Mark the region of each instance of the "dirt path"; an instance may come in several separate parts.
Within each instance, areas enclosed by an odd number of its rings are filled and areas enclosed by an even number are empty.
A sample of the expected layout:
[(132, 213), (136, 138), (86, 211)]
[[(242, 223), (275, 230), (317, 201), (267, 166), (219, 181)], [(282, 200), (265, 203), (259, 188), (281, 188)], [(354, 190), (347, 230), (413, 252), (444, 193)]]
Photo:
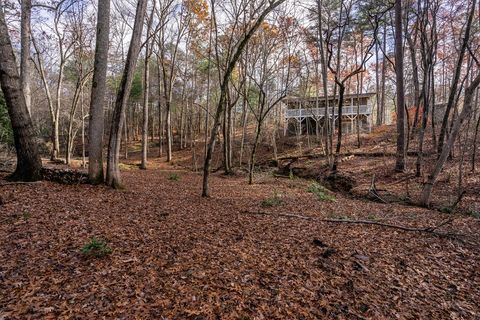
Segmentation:
[[(334, 225), (299, 219), (250, 214), (244, 212), (269, 211), (294, 212), (299, 214), (326, 217), (370, 219), (411, 226), (429, 226), (444, 220), (446, 215), (422, 209), (345, 199), (336, 194), (336, 202), (319, 201), (314, 194), (306, 192), (308, 182), (301, 180), (276, 179), (267, 175), (259, 177), (257, 185), (248, 186), (242, 177), (226, 178), (215, 174), (212, 179), (212, 199), (200, 198), (201, 175), (156, 165), (157, 169), (145, 171), (129, 168), (123, 172), (128, 189), (121, 191), (85, 185), (68, 186), (47, 182), (39, 184), (0, 187), (0, 194), (5, 203), (0, 208), (0, 319), (96, 318), (143, 319), (378, 319), (386, 318), (477, 319), (480, 313), (480, 220), (461, 216), (442, 230), (466, 233), (467, 243), (425, 234), (397, 231), (376, 226)], [(93, 237), (106, 239), (114, 252), (103, 258), (86, 258), (79, 250)], [(261, 208), (261, 201), (274, 198), (280, 199), (275, 207)]]

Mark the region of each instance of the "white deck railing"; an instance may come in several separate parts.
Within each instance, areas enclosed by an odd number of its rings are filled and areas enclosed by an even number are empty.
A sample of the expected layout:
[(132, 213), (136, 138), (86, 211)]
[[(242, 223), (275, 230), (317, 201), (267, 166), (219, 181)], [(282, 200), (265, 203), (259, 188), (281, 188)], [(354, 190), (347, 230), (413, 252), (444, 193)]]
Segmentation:
[[(313, 117), (320, 118), (324, 117), (325, 113), (325, 108), (304, 108), (300, 109), (287, 109), (285, 114), (286, 118), (298, 118)], [(372, 107), (368, 105), (361, 105), (358, 111), (358, 106), (344, 106), (342, 109), (342, 115), (357, 115), (357, 110), (360, 115), (370, 115), (372, 112)], [(334, 115), (337, 116), (338, 114), (338, 109), (336, 106)], [(331, 116), (332, 112), (332, 108), (329, 108), (329, 115)]]

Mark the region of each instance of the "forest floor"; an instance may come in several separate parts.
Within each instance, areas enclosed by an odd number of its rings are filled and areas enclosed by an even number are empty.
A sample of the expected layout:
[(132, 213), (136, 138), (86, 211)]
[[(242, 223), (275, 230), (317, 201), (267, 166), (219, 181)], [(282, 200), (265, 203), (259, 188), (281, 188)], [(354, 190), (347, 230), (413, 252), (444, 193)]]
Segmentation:
[[(379, 203), (323, 189), (309, 180), (278, 178), (268, 171), (257, 173), (255, 185), (247, 185), (245, 175), (225, 176), (218, 172), (211, 176), (211, 198), (200, 197), (202, 175), (180, 167), (181, 159), (169, 166), (160, 159), (151, 160), (149, 170), (139, 170), (135, 158), (121, 166), (126, 190), (113, 190), (104, 186), (66, 185), (46, 181), (34, 184), (2, 185), (5, 174), (0, 177), (0, 319), (106, 318), (111, 319), (417, 319), (480, 319), (480, 219), (464, 214), (452, 214), (396, 203)], [(453, 220), (432, 232), (408, 231), (382, 226), (321, 221), (321, 219), (348, 220), (360, 219), (415, 228), (425, 228)], [(104, 240), (111, 251), (99, 258), (81, 251), (93, 239)], [(189, 161), (187, 152), (180, 152), (177, 157)], [(386, 166), (391, 160), (380, 159)], [(461, 234), (445, 236), (439, 234)]]

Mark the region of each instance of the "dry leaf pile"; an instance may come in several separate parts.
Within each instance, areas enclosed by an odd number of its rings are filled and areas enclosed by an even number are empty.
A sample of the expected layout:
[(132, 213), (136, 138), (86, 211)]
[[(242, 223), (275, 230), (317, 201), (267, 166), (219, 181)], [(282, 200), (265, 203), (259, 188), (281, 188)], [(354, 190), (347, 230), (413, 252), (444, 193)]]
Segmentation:
[[(373, 220), (415, 227), (435, 225), (447, 217), (439, 212), (393, 204), (383, 204), (345, 198), (337, 193), (335, 201), (319, 201), (314, 194), (306, 192), (308, 181), (277, 179), (269, 175), (257, 176), (257, 184), (248, 186), (244, 177), (223, 177), (218, 173), (211, 178), (212, 199), (200, 198), (201, 176), (188, 171), (146, 170), (127, 170), (122, 173), (128, 189), (121, 191), (86, 185), (64, 185), (52, 182), (29, 185), (9, 185), (0, 187), (2, 202), (0, 208), (0, 319), (106, 318), (111, 319), (416, 319), (478, 319), (480, 310), (480, 220), (462, 215), (441, 229), (465, 234), (459, 239), (365, 225), (335, 224), (255, 213), (260, 211), (297, 213), (306, 216)], [(105, 239), (113, 253), (101, 258), (83, 255), (80, 249), (93, 238)], [(261, 202), (274, 196), (280, 199), (271, 207), (262, 209)], [(170, 179), (173, 171), (179, 179)]]

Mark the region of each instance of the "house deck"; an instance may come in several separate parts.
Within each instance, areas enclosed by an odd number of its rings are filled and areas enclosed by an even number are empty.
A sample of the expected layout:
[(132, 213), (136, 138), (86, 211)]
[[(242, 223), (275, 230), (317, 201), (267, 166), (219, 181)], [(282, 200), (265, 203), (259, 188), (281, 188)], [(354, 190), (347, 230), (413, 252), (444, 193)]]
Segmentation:
[[(338, 118), (339, 114), (337, 97), (330, 96), (325, 99), (325, 97), (310, 97), (306, 98), (292, 97), (285, 98), (283, 102), (286, 106), (284, 115), (285, 123), (285, 131), (292, 133), (301, 134), (305, 132), (312, 133), (313, 129), (323, 126), (325, 119), (327, 105), (328, 109), (327, 115), (328, 119), (332, 119), (335, 126), (338, 126)], [(373, 109), (371, 99), (376, 94), (372, 93), (364, 93), (362, 94), (348, 94), (344, 96), (344, 101), (342, 109), (342, 126), (346, 133), (353, 133), (356, 126), (357, 121), (361, 130), (371, 129)]]

